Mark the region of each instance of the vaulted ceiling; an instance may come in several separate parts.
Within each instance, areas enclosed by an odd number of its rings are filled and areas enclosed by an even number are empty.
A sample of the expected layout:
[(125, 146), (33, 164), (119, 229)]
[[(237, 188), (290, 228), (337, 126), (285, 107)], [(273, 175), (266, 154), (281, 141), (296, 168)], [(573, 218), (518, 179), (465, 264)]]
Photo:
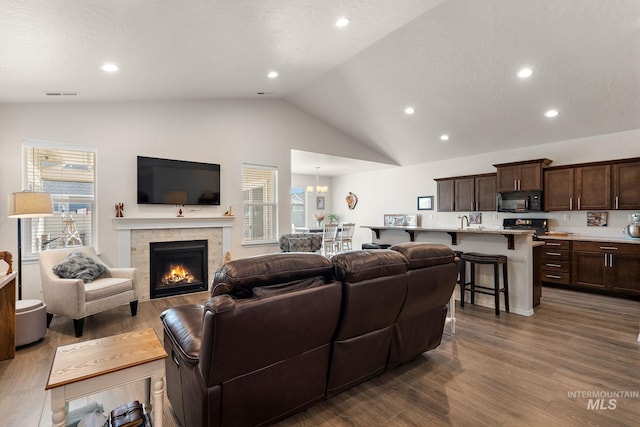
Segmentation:
[[(235, 0), (36, 0), (32, 1), (0, 0), (0, 102), (63, 102), (280, 97), (385, 155), (390, 163), (404, 165), (640, 128), (640, 2), (636, 0)], [(106, 62), (116, 63), (120, 70), (110, 74), (99, 69)], [(348, 17), (351, 23), (342, 29), (333, 26), (338, 17)], [(515, 75), (525, 65), (533, 74), (524, 80)], [(559, 111), (554, 119), (543, 116), (550, 108)], [(276, 79), (266, 77), (271, 70), (280, 73)], [(414, 114), (403, 112), (412, 106)], [(449, 141), (439, 139), (445, 133)]]

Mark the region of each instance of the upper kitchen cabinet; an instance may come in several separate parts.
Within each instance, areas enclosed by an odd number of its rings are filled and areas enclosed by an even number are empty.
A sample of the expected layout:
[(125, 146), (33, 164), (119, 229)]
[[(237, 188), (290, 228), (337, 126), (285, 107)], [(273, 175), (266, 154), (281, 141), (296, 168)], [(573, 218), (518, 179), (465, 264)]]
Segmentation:
[(476, 211), (496, 211), (496, 206), (497, 178), (496, 174), (489, 174), (475, 177), (475, 195)]
[(543, 169), (547, 167), (552, 161), (545, 158), (534, 160), (493, 165), (497, 168), (497, 192), (536, 190), (543, 190)]
[(448, 179), (436, 179), (437, 183), (437, 208), (439, 212), (450, 212), (454, 211), (454, 178)]
[(438, 194), (438, 211), (443, 212), (447, 212), (456, 211), (460, 212), (479, 211), (496, 211), (496, 174), (490, 173), (484, 174), (436, 179)]
[(572, 167), (549, 168), (544, 171), (544, 206), (546, 211), (559, 211), (582, 210), (609, 209), (611, 204), (611, 166), (607, 164), (592, 164)]
[(613, 192), (613, 209), (628, 210), (640, 209), (640, 159), (629, 159), (629, 161), (624, 161), (613, 163), (612, 168)]

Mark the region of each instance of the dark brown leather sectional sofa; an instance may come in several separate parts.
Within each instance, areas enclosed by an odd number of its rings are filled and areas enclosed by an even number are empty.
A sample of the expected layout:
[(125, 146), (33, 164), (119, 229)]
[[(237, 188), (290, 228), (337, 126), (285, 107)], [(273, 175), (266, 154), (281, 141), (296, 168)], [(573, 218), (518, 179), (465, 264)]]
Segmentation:
[(183, 426), (250, 426), (271, 424), (382, 373), (386, 370), (412, 360), (422, 353), (438, 346), (442, 337), (448, 302), (456, 283), (459, 261), (452, 250), (444, 245), (412, 242), (394, 246), (390, 249), (355, 251), (338, 254), (330, 259), (315, 253), (276, 253), (231, 261), (216, 272), (211, 289), (212, 297), (205, 304), (171, 308), (162, 313), (165, 349), (169, 355), (166, 364), (167, 393), (174, 413)]

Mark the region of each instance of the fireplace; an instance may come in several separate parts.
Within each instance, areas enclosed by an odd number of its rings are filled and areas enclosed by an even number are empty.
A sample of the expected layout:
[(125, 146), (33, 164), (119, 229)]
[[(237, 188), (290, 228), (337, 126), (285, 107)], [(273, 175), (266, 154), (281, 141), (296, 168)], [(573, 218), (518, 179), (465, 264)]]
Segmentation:
[(208, 281), (208, 265), (207, 261), (208, 245), (208, 240), (195, 240), (191, 241), (150, 242), (150, 299), (206, 290)]

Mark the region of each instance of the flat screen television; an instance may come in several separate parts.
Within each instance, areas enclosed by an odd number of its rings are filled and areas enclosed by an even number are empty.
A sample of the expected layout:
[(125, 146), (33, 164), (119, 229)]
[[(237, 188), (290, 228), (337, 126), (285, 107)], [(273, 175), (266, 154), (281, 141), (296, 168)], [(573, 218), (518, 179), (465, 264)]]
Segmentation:
[(137, 156), (137, 204), (201, 205), (220, 205), (220, 164), (215, 164)]

